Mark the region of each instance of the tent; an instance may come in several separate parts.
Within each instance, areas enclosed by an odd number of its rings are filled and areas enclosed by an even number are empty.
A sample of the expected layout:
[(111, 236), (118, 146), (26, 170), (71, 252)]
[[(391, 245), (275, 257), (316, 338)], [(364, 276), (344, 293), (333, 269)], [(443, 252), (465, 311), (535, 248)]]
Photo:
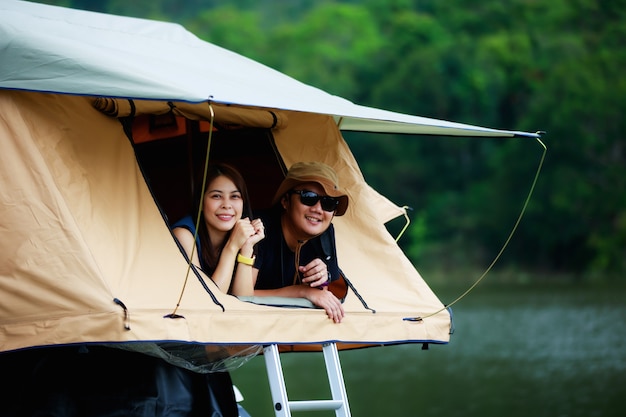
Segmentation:
[[(0, 201), (0, 352), (45, 346), (98, 343), (171, 342), (240, 346), (274, 343), (290, 348), (334, 340), (340, 348), (403, 343), (448, 343), (451, 324), (450, 314), (385, 229), (385, 223), (405, 212), (367, 184), (340, 131), (356, 131), (494, 137), (537, 137), (533, 133), (499, 130), (408, 115), (361, 106), (302, 83), (261, 64), (201, 40), (176, 24), (102, 14), (20, 1), (2, 0), (0, 4)], [(335, 219), (339, 264), (351, 284), (344, 302), (346, 317), (340, 325), (329, 321), (322, 310), (261, 305), (221, 293), (208, 277), (188, 271), (188, 266), (170, 232), (168, 225), (187, 209), (189, 190), (197, 179), (198, 154), (203, 159), (209, 139), (215, 146), (208, 155), (234, 161), (243, 169), (260, 206), (289, 166), (298, 160), (319, 160), (334, 167), (352, 202), (345, 216)]]

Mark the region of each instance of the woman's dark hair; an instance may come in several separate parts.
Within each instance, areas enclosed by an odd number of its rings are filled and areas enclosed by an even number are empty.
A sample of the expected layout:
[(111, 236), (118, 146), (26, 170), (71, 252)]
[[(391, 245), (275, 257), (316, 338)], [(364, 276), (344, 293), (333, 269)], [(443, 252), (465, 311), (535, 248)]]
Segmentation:
[[(252, 219), (252, 211), (245, 181), (237, 169), (230, 165), (223, 163), (214, 163), (209, 165), (205, 184), (208, 186), (216, 177), (224, 176), (232, 181), (241, 194), (243, 201), (242, 218), (247, 218)], [(224, 245), (222, 244), (219, 248), (214, 248), (211, 242), (203, 215), (201, 215), (202, 221), (199, 222), (198, 234), (201, 246), (199, 255), (203, 269), (209, 269), (205, 271), (211, 277), (216, 267)], [(204, 196), (204, 191), (199, 189), (196, 198), (196, 206), (202, 211)], [(229, 239), (230, 231), (225, 236), (224, 243)]]

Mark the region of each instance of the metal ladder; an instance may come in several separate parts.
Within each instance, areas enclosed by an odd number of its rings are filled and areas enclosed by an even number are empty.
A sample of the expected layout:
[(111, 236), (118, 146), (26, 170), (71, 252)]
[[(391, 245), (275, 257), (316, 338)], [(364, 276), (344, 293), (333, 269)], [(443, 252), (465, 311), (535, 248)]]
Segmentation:
[(279, 352), (278, 345), (272, 344), (264, 347), (264, 355), (271, 393), (276, 417), (291, 417), (291, 411), (302, 411), (335, 410), (336, 417), (351, 417), (337, 347), (335, 343), (328, 343), (323, 345), (323, 351), (325, 363), (332, 396), (332, 400), (304, 400), (292, 401), (288, 399), (285, 382)]

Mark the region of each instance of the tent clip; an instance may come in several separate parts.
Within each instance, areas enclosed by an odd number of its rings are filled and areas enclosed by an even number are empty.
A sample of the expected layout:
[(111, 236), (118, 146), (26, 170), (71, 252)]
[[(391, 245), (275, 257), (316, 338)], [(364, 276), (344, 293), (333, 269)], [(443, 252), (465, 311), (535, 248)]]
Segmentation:
[(124, 309), (124, 329), (126, 330), (130, 330), (129, 317), (129, 313), (127, 308), (123, 302), (117, 298), (114, 298), (113, 301)]

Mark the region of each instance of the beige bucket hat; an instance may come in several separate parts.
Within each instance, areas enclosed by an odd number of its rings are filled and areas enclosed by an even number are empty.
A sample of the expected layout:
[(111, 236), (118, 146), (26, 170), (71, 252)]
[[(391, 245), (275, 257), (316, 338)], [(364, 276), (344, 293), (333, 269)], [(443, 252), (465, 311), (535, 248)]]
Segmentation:
[(291, 190), (297, 185), (302, 183), (315, 182), (322, 186), (326, 195), (337, 198), (339, 203), (335, 212), (335, 216), (341, 216), (346, 212), (349, 201), (348, 197), (344, 191), (338, 186), (338, 177), (335, 171), (329, 166), (320, 162), (312, 161), (314, 162), (298, 162), (292, 165), (285, 178), (280, 185), (273, 199), (273, 204), (276, 204), (284, 194)]

